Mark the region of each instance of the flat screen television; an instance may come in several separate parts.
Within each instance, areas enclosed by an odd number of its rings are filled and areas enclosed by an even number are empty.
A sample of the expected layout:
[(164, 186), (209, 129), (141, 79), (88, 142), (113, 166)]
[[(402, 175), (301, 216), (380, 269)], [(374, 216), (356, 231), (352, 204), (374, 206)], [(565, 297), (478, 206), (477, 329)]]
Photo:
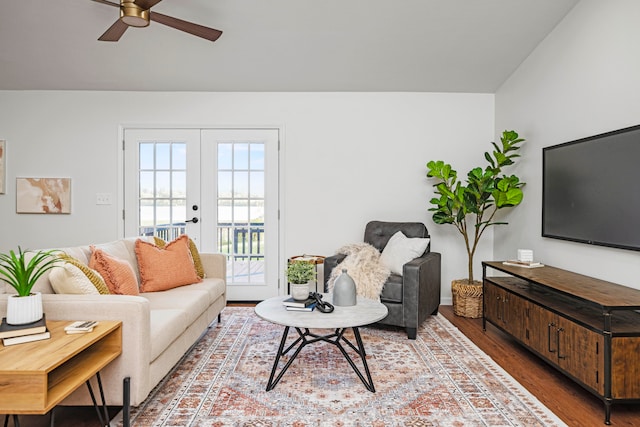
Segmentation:
[(542, 214), (542, 236), (590, 244), (640, 251), (640, 125), (543, 148), (543, 191)]

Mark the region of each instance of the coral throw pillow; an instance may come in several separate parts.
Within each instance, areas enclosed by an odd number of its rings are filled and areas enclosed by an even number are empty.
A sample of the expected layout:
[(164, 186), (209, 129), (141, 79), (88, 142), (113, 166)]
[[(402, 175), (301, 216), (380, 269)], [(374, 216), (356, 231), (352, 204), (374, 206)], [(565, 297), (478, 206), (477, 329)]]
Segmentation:
[(139, 291), (136, 276), (131, 266), (127, 261), (116, 258), (108, 254), (102, 250), (91, 246), (92, 253), (89, 262), (89, 267), (95, 270), (101, 275), (112, 294), (131, 295), (139, 295)]
[(184, 235), (167, 244), (163, 249), (153, 244), (140, 240), (136, 241), (135, 249), (141, 276), (141, 292), (147, 292), (162, 291), (185, 285), (201, 282), (203, 280), (198, 276), (191, 257), (187, 236)]
[[(189, 248), (192, 260), (197, 273), (200, 278), (204, 278), (205, 276), (204, 268), (199, 252), (195, 243), (191, 238), (188, 238)], [(162, 248), (166, 247), (166, 242), (162, 239), (154, 235), (154, 241), (157, 247)]]

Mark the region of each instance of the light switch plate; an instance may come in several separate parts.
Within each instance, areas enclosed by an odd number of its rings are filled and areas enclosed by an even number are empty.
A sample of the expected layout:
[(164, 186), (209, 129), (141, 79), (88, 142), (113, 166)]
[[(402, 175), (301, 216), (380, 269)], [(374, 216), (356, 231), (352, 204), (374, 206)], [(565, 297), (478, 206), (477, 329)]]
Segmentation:
[(96, 205), (110, 205), (112, 204), (112, 200), (111, 193), (96, 193)]

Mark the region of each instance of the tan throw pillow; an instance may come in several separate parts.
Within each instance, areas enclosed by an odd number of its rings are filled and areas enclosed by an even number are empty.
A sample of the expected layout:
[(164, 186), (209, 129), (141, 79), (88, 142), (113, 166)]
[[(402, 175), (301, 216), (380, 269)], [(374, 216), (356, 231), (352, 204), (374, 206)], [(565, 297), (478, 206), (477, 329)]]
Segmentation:
[(86, 277), (97, 290), (99, 294), (110, 294), (109, 290), (104, 280), (100, 274), (96, 271), (90, 268), (86, 265), (77, 259), (67, 254), (62, 254), (58, 257), (67, 263), (72, 265), (79, 269)]
[(188, 237), (184, 235), (167, 244), (163, 249), (153, 244), (138, 240), (135, 247), (141, 278), (141, 292), (147, 292), (162, 291), (185, 285), (201, 282), (202, 280), (197, 274), (189, 250)]
[(107, 286), (112, 294), (131, 295), (138, 295), (139, 291), (135, 274), (131, 266), (127, 261), (115, 258), (100, 249), (91, 246), (92, 254), (89, 263), (89, 267), (96, 270), (104, 279)]
[(54, 292), (58, 294), (82, 294), (89, 295), (93, 294), (98, 295), (99, 293), (94, 285), (80, 269), (70, 263), (62, 262), (52, 269), (49, 274), (49, 279)]
[(199, 252), (195, 243), (192, 239), (189, 238), (189, 248), (193, 263), (197, 273), (198, 277), (202, 278), (206, 277), (205, 276), (204, 268), (200, 256)]
[[(197, 273), (198, 277), (203, 278), (205, 277), (204, 267), (203, 266), (199, 252), (195, 243), (190, 237), (188, 241), (189, 243), (189, 249), (193, 263)], [(160, 237), (154, 236), (154, 241), (156, 245), (160, 248), (164, 248), (166, 246), (166, 242), (162, 239)]]

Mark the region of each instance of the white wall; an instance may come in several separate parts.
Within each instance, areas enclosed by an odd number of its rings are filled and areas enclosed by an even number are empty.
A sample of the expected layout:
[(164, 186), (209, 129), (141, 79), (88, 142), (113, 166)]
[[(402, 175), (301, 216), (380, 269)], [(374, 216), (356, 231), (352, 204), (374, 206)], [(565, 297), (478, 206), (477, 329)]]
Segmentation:
[[(35, 92), (0, 91), (0, 139), (7, 139), (7, 194), (0, 196), (0, 252), (20, 245), (28, 248), (57, 247), (107, 241), (118, 238), (119, 205), (95, 205), (96, 193), (113, 193), (115, 200), (123, 195), (117, 185), (119, 177), (119, 130), (126, 125), (223, 126), (277, 125), (284, 129), (283, 156), (284, 199), (282, 205), (284, 233), (283, 259), (294, 254), (308, 253), (329, 255), (344, 244), (361, 241), (365, 222), (374, 219), (400, 221), (424, 221), (432, 235), (432, 249), (443, 254), (443, 302), (450, 301), (450, 280), (466, 276), (466, 256), (461, 238), (452, 226), (435, 226), (427, 209), (433, 191), (425, 176), (427, 160), (438, 159), (447, 161), (463, 172), (483, 161), (482, 155), (494, 138), (494, 95), (485, 94), (383, 93), (229, 93)], [(15, 177), (72, 177), (72, 215), (16, 215), (15, 210)], [(492, 258), (492, 235), (488, 233), (477, 257), (478, 261)]]
[[(523, 161), (519, 170), (520, 175), (527, 183), (523, 205), (514, 211), (509, 218), (510, 225), (495, 232), (494, 254), (497, 259), (513, 258), (518, 248), (532, 248), (536, 258), (544, 263), (640, 289), (640, 253), (631, 251), (591, 246), (541, 237), (542, 147), (549, 146), (629, 126), (640, 124), (640, 56), (637, 51), (640, 44), (640, 3), (636, 0), (616, 0), (612, 1), (582, 0), (496, 93), (496, 129), (501, 131), (505, 126), (517, 128), (528, 140), (523, 151)], [(615, 173), (615, 165), (608, 170), (598, 171), (593, 173)], [(629, 190), (636, 193), (637, 183), (630, 183)]]

